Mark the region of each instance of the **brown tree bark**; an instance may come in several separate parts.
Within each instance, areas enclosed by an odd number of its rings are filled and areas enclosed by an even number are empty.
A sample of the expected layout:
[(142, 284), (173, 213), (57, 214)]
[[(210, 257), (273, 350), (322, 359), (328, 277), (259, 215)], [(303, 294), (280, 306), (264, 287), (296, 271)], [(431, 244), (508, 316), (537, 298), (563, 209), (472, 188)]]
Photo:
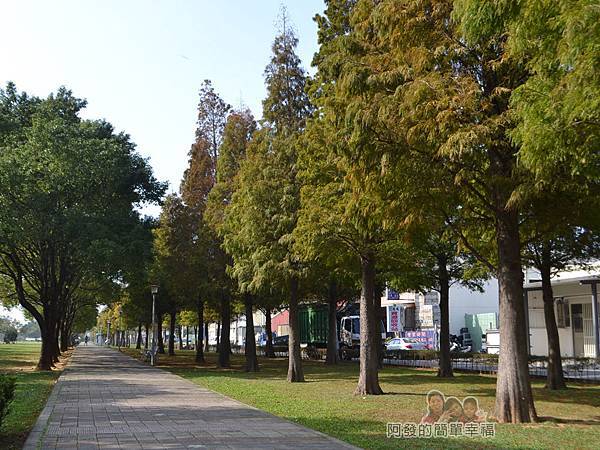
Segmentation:
[(137, 338), (136, 342), (136, 346), (135, 348), (139, 350), (141, 349), (142, 339), (142, 325), (141, 321), (138, 325)]
[(231, 304), (229, 292), (223, 292), (221, 300), (221, 333), (219, 347), (218, 367), (223, 368), (230, 368), (230, 361), (231, 345), (230, 338), (231, 316)]
[(209, 333), (209, 323), (207, 322), (205, 322), (204, 327), (204, 352), (207, 353), (208, 353), (210, 348), (209, 343), (208, 337)]
[(329, 283), (328, 294), (328, 327), (327, 350), (325, 363), (329, 365), (335, 365), (339, 363), (339, 348), (337, 326), (337, 287), (336, 281), (332, 279)]
[(175, 355), (175, 344), (176, 322), (176, 309), (172, 306), (170, 313), (169, 333), (168, 346), (168, 355), (173, 356)]
[(296, 276), (292, 276), (290, 280), (289, 322), (288, 360), (289, 366), (288, 364), (287, 382), (304, 382), (304, 378), (301, 355), (299, 331), (298, 298), (299, 293), (298, 290), (298, 279)]
[(44, 324), (44, 326), (40, 328), (42, 342), (40, 356), (37, 366), (38, 370), (48, 371), (52, 370), (54, 365), (53, 358), (53, 345), (53, 334), (51, 331), (54, 326), (48, 327)]
[(245, 345), (245, 357), (246, 365), (245, 370), (248, 372), (255, 372), (259, 371), (259, 367), (256, 349), (256, 343), (254, 330), (253, 313), (253, 297), (249, 292), (244, 295), (246, 322)]
[(42, 312), (38, 311), (33, 305), (26, 301), (22, 284), (22, 280), (18, 279), (15, 281), (17, 293), (19, 299), (19, 303), (32, 315), (38, 324), (42, 341), (40, 355), (36, 368), (37, 370), (46, 371), (50, 371), (54, 367), (53, 348), (53, 332), (51, 331), (55, 329), (52, 321), (52, 315), (49, 309), (46, 309)]
[(146, 323), (145, 326), (145, 332), (144, 349), (147, 350), (148, 350), (149, 342), (149, 330), (150, 326), (149, 323)]
[(59, 343), (60, 331), (60, 321), (56, 319), (53, 334), (53, 363), (55, 363), (59, 362), (59, 358), (61, 355), (60, 347)]
[(267, 339), (265, 351), (267, 358), (275, 358), (275, 354), (273, 346), (273, 336), (272, 329), (271, 312), (271, 308), (265, 308), (265, 315), (266, 319), (265, 324)]
[(220, 351), (220, 345), (221, 327), (221, 321), (218, 321), (217, 324), (216, 343), (216, 352), (219, 353)]
[(182, 326), (180, 323), (177, 327), (178, 334), (179, 338), (179, 350), (182, 350), (184, 346), (183, 345), (183, 341)]
[(541, 274), (545, 323), (546, 327), (548, 346), (548, 357), (547, 378), (545, 388), (552, 390), (567, 389), (563, 372), (561, 356), (559, 334), (555, 316), (553, 290), (551, 284), (551, 257), (549, 248), (545, 245), (542, 250), (542, 265), (539, 269)]
[[(198, 327), (199, 333), (196, 334), (197, 341), (196, 343), (195, 362), (201, 364), (205, 363), (204, 351), (203, 342), (203, 333), (202, 333), (204, 322), (204, 302), (198, 298), (197, 305), (197, 309)], [(208, 343), (208, 338), (206, 340)]]
[(500, 423), (518, 423), (538, 421), (533, 401), (528, 366), (528, 350), (526, 346), (526, 327), (523, 292), (523, 275), (521, 261), (518, 215), (516, 210), (506, 208), (507, 197), (501, 197), (497, 200), (496, 221), (496, 232), (498, 259), (498, 272), (500, 327), (500, 349), (496, 390), (495, 417)]
[(379, 366), (377, 346), (380, 345), (380, 336), (377, 336), (376, 320), (378, 320), (378, 315), (374, 309), (375, 277), (375, 258), (373, 254), (366, 254), (361, 256), (362, 288), (360, 304), (360, 364), (359, 379), (357, 387), (355, 391), (355, 395), (379, 395), (383, 393), (378, 380), (378, 374)]
[(163, 336), (162, 323), (162, 318), (163, 320), (162, 314), (157, 314), (157, 348), (158, 348), (157, 352), (161, 354), (165, 353)]
[(378, 365), (378, 369), (383, 369), (383, 361), (385, 354), (383, 341), (381, 337), (385, 330), (382, 326), (381, 303), (381, 298), (383, 289), (374, 282), (373, 303), (374, 325), (376, 337), (376, 344), (375, 348)]
[(440, 314), (441, 318), (440, 329), (440, 343), (439, 362), (438, 377), (453, 377), (452, 363), (450, 353), (450, 344), (449, 337), (450, 333), (449, 326), (449, 276), (447, 266), (447, 260), (446, 255), (436, 255), (438, 267), (438, 276), (440, 299)]
[(69, 346), (69, 334), (66, 321), (63, 321), (60, 326), (60, 351), (63, 352), (67, 351)]

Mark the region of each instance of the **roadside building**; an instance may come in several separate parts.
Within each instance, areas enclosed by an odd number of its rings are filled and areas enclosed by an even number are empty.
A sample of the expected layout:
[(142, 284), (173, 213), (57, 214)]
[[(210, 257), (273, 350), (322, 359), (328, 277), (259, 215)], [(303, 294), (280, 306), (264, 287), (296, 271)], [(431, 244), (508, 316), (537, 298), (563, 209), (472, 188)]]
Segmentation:
[[(387, 308), (387, 331), (392, 332), (398, 332), (440, 328), (439, 293), (432, 291), (425, 293), (405, 292), (399, 293), (391, 289), (387, 288), (381, 300), (383, 306)], [(498, 312), (498, 285), (496, 280), (492, 279), (484, 284), (483, 292), (473, 291), (459, 285), (454, 285), (450, 288), (449, 299), (449, 328), (451, 334), (459, 335), (464, 327), (469, 328), (477, 321), (473, 318), (481, 317), (483, 314), (497, 316)]]
[[(588, 271), (581, 270), (562, 272), (556, 275), (552, 281), (555, 313), (558, 329), (562, 357), (600, 357), (599, 324), (598, 285), (600, 285), (600, 269)], [(530, 354), (538, 356), (548, 356), (547, 334), (545, 322), (540, 277), (538, 272), (529, 269), (526, 273), (524, 286), (526, 291), (529, 329), (529, 336)]]

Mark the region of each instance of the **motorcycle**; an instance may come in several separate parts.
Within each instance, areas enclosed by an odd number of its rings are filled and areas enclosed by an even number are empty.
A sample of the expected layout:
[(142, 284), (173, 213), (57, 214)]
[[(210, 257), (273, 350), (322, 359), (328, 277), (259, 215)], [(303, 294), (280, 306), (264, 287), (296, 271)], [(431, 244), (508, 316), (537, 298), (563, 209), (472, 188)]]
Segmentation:
[(468, 345), (464, 346), (458, 336), (454, 335), (450, 335), (450, 350), (451, 352), (462, 353), (468, 353), (472, 351), (472, 346)]

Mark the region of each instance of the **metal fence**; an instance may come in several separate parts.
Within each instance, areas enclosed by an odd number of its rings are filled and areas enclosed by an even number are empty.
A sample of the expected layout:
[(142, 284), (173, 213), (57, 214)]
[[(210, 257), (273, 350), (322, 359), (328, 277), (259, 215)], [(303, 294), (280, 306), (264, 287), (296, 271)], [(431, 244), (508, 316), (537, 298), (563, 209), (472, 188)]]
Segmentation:
[[(482, 374), (496, 374), (498, 369), (498, 355), (474, 353), (452, 354), (451, 357), (453, 369), (459, 371), (472, 372)], [(600, 358), (562, 358), (563, 372), (566, 379), (574, 381), (591, 382), (600, 382)], [(402, 351), (394, 357), (384, 357), (383, 361), (384, 365), (423, 368), (438, 368), (437, 352), (431, 351)], [(529, 371), (531, 376), (538, 377), (546, 377), (548, 363), (546, 358), (540, 357), (531, 357), (529, 361)], [(319, 351), (315, 352), (305, 346), (302, 350), (302, 358), (307, 359), (324, 359), (326, 351)], [(287, 357), (288, 351), (283, 347), (275, 347), (275, 353), (276, 357)], [(232, 353), (244, 354), (244, 346), (231, 345)], [(257, 347), (257, 354), (261, 356), (265, 355), (264, 347)], [(210, 345), (210, 351), (216, 351), (216, 346)], [(359, 358), (353, 358), (356, 363)]]
[[(562, 358), (563, 371), (565, 378), (571, 380), (600, 382), (600, 358)], [(498, 369), (498, 360), (497, 355), (473, 354), (467, 354), (463, 355), (456, 355), (451, 356), (453, 370), (473, 372), (484, 374), (496, 374)], [(438, 368), (438, 360), (416, 354), (412, 356), (404, 354), (399, 358), (384, 358), (384, 364), (390, 365), (427, 368)], [(529, 372), (531, 376), (538, 377), (547, 377), (547, 372), (548, 362), (546, 358), (532, 357), (529, 361)]]

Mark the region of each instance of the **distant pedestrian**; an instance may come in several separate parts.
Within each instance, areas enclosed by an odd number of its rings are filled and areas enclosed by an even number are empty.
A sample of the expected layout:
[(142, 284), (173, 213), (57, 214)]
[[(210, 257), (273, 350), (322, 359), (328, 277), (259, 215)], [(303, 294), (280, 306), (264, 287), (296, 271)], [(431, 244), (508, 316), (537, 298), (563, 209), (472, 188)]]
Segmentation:
[(86, 335), (84, 339), (84, 343), (86, 347), (87, 346), (89, 338), (87, 335)]

